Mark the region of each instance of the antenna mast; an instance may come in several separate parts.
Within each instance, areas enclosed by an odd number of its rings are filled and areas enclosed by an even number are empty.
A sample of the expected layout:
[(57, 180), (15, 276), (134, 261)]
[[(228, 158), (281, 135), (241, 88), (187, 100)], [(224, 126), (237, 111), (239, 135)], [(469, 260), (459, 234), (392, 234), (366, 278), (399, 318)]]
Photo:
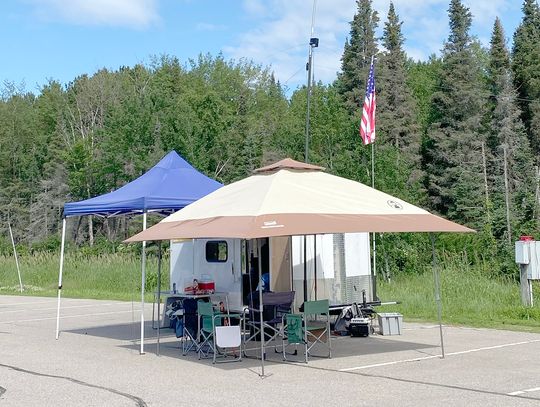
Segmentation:
[(311, 32), (309, 44), (309, 54), (308, 61), (306, 65), (306, 70), (308, 71), (307, 82), (307, 110), (306, 117), (305, 140), (305, 162), (308, 163), (309, 161), (309, 141), (310, 119), (310, 100), (311, 96), (313, 57), (313, 49), (319, 46), (319, 38), (313, 37), (314, 31), (314, 22), (316, 7), (317, 0), (313, 1), (312, 17), (311, 28)]

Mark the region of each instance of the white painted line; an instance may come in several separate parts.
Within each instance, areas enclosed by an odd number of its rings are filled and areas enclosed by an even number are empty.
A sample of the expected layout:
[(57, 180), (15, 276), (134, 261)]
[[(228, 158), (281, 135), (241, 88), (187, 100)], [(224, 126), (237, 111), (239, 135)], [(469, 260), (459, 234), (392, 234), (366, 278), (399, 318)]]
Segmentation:
[(338, 370), (344, 372), (348, 371), (352, 371), (370, 368), (377, 367), (385, 366), (404, 363), (410, 362), (414, 362), (424, 360), (436, 358), (440, 358), (440, 355), (432, 355), (430, 356), (422, 357), (418, 358), (408, 359), (394, 361), (375, 364), (367, 365), (356, 367), (342, 369)]
[[(106, 312), (102, 313), (82, 314), (76, 315), (60, 316), (61, 319), (81, 317), (97, 316), (102, 315), (107, 315), (127, 313), (131, 313), (132, 311), (133, 310), (128, 310), (126, 311)], [(26, 322), (32, 322), (50, 320), (56, 320), (56, 315), (55, 317), (41, 318), (21, 320), (5, 321), (0, 321), (0, 324), (6, 324)]]
[(5, 306), (24, 305), (43, 304), (52, 303), (56, 303), (57, 300), (53, 298), (52, 297), (50, 301), (42, 301), (26, 302), (22, 302), (4, 303), (0, 303), (0, 306)]
[(498, 349), (507, 347), (520, 345), (533, 343), (538, 342), (540, 342), (540, 339), (537, 339), (533, 340), (518, 342), (493, 346), (474, 349), (463, 351), (448, 353), (445, 355), (456, 355), (470, 353), (487, 350)]
[(537, 388), (526, 389), (521, 391), (517, 391), (509, 393), (506, 394), (510, 395), (517, 395), (524, 394), (528, 392), (531, 392), (540, 391), (540, 387), (535, 387)]
[[(360, 366), (356, 367), (341, 369), (339, 371), (347, 372), (348, 371), (353, 371), (371, 368), (398, 364), (425, 360), (437, 358), (441, 358), (441, 355), (431, 355), (424, 357), (416, 358), (393, 361), (376, 364)], [(540, 342), (540, 339), (532, 340), (512, 343), (492, 346), (479, 348), (456, 352), (446, 353), (446, 356), (451, 356), (464, 354), (488, 350), (496, 349), (533, 343)]]
[[(54, 298), (49, 299), (51, 300), (45, 301), (20, 302), (5, 303), (5, 302), (0, 303), (0, 307), (8, 307), (22, 305), (46, 304), (51, 304), (49, 303), (56, 304), (58, 299)], [(68, 302), (90, 302), (93, 304), (101, 302), (102, 300), (85, 299), (71, 298), (62, 298), (63, 301)], [(126, 301), (117, 301), (117, 303), (123, 303)]]
[[(132, 306), (132, 304), (128, 303), (106, 303), (104, 304), (90, 304), (86, 305), (66, 306), (62, 306), (61, 309), (62, 310), (77, 308), (93, 307), (110, 306), (117, 306), (121, 305)], [(33, 312), (40, 311), (57, 310), (57, 306), (52, 308), (46, 308), (30, 309), (16, 310), (0, 311), (0, 314), (12, 313), (23, 312)], [(138, 301), (136, 305), (139, 305)]]

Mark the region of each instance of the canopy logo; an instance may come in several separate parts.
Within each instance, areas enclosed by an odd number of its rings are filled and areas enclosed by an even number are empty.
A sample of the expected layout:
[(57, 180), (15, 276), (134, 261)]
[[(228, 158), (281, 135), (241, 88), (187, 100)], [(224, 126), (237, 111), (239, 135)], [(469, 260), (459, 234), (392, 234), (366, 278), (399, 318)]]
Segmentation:
[(274, 220), (275, 221), (266, 221), (264, 222), (262, 227), (263, 229), (270, 228), (280, 228), (285, 226), (282, 224), (276, 224), (278, 223)]
[(403, 209), (403, 207), (399, 202), (392, 200), (388, 200), (387, 203), (391, 208), (401, 210)]

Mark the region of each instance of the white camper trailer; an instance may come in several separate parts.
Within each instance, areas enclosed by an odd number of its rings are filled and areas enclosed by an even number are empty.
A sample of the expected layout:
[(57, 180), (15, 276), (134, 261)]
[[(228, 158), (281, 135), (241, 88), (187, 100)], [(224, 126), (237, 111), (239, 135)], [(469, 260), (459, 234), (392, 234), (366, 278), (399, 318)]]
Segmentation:
[(255, 290), (259, 282), (258, 273), (257, 244), (261, 244), (262, 274), (269, 274), (270, 291), (296, 291), (295, 306), (299, 307), (304, 300), (304, 287), (308, 287), (305, 298), (309, 300), (328, 298), (333, 305), (362, 302), (362, 291), (365, 291), (367, 301), (372, 301), (372, 292), (369, 237), (368, 233), (352, 233), (348, 234), (330, 234), (305, 237), (301, 236), (285, 237), (276, 237), (255, 240), (227, 239), (217, 238), (213, 239), (173, 240), (171, 246), (170, 286), (180, 291), (193, 284), (194, 278), (198, 281), (214, 281), (215, 291), (227, 293), (230, 309), (240, 309), (246, 304), (249, 293)]

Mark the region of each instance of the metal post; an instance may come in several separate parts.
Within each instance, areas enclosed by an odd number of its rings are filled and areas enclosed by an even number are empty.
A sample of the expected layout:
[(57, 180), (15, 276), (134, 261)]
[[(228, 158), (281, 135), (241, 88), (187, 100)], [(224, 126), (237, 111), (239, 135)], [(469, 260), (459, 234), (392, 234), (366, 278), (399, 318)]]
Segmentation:
[(313, 3), (312, 15), (311, 32), (309, 47), (309, 51), (308, 62), (306, 68), (308, 72), (307, 93), (307, 109), (306, 116), (305, 139), (305, 162), (308, 163), (309, 161), (309, 141), (310, 119), (310, 101), (311, 95), (312, 77), (313, 55), (313, 48), (318, 47), (318, 39), (313, 38), (314, 26), (314, 20), (316, 8), (316, 0), (314, 0)]
[(262, 256), (261, 245), (259, 241), (257, 245), (258, 259), (259, 283), (258, 294), (259, 292), (259, 303), (260, 325), (260, 331), (261, 353), (261, 377), (265, 377), (264, 364), (264, 341), (265, 339), (263, 321), (263, 307), (262, 274)]
[[(144, 316), (145, 294), (146, 270), (146, 241), (142, 241), (142, 260), (141, 268), (142, 266), (141, 279), (141, 315), (140, 338), (141, 336), (140, 345), (140, 354), (143, 355), (144, 353), (144, 323), (145, 321)], [(145, 211), (143, 214), (143, 231), (146, 230), (147, 222), (147, 214)]]
[(162, 256), (162, 243), (161, 239), (158, 243), (158, 273), (157, 280), (158, 298), (157, 303), (158, 301), (158, 315), (157, 338), (157, 355), (160, 356), (160, 333), (161, 319), (162, 321), (161, 314), (161, 278)]
[(11, 226), (10, 222), (8, 220), (8, 225), (11, 239), (13, 248), (16, 265), (18, 276), (20, 288), (20, 292), (22, 293), (23, 292), (23, 288), (21, 276), (19, 263), (15, 244)]
[(307, 251), (307, 235), (304, 235), (304, 262), (304, 269), (303, 290), (303, 294), (304, 302), (307, 301)]
[(520, 288), (522, 303), (525, 307), (532, 307), (533, 305), (532, 281), (528, 279), (527, 272), (530, 265), (520, 264)]
[[(377, 285), (376, 262), (376, 235), (373, 231), (372, 236), (372, 243), (373, 261), (371, 274), (372, 280), (372, 291), (373, 299), (375, 302), (378, 298), (377, 293)], [(374, 148), (374, 144), (372, 141), (371, 146), (371, 163), (372, 169), (371, 173), (372, 179), (372, 188), (375, 188), (375, 159)], [(373, 62), (373, 56), (372, 59)]]
[(437, 311), (439, 326), (440, 333), (441, 353), (441, 357), (445, 359), (444, 343), (443, 339), (442, 318), (442, 309), (440, 293), (440, 284), (438, 271), (436, 259), (435, 244), (435, 237), (433, 233), (430, 233), (430, 235), (432, 246), (432, 264), (434, 276), (435, 288), (435, 300), (437, 304)]
[(317, 289), (318, 289), (317, 282), (317, 245), (316, 243), (317, 235), (313, 235), (314, 239), (314, 284), (315, 296), (314, 295), (315, 302), (318, 298)]
[(60, 260), (59, 277), (58, 286), (57, 309), (56, 333), (56, 339), (60, 338), (59, 337), (60, 308), (61, 297), (62, 281), (63, 272), (64, 258), (65, 238), (66, 224), (66, 219), (64, 216), (62, 224), (61, 251)]

